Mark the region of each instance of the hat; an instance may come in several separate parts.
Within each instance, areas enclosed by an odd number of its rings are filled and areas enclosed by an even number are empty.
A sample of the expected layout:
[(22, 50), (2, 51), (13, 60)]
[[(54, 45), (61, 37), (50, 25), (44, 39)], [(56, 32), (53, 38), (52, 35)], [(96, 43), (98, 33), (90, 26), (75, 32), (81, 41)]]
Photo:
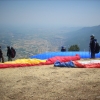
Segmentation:
[(93, 34), (89, 37), (93, 37), (94, 39), (95, 36)]

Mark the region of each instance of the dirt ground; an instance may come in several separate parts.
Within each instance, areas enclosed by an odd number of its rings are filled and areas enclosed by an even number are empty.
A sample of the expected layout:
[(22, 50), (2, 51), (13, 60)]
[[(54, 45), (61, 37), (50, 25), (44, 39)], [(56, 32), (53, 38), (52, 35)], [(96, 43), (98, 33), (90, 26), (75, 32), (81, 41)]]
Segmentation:
[(55, 67), (52, 65), (45, 65), (43, 66), (39, 66), (19, 68), (12, 68), (0, 69), (0, 100), (100, 100), (100, 69), (98, 68), (89, 68), (91, 69), (85, 68), (63, 68)]

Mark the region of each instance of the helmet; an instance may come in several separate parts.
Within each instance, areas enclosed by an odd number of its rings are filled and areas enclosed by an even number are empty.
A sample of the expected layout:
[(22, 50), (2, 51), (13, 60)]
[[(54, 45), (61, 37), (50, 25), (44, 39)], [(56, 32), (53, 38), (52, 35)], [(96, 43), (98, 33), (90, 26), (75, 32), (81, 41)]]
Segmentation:
[(94, 38), (95, 36), (93, 34), (89, 37)]

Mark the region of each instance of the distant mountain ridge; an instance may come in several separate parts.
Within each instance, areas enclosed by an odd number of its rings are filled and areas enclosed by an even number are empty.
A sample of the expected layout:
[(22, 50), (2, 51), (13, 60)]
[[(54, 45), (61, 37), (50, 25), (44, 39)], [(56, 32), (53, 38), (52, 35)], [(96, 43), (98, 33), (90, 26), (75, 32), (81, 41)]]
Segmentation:
[(96, 26), (90, 27), (85, 27), (76, 31), (67, 33), (65, 34), (66, 38), (68, 34), (69, 38), (67, 38), (65, 44), (63, 44), (69, 46), (74, 44), (78, 44), (81, 50), (84, 51), (85, 50), (86, 51), (90, 50), (89, 49), (90, 35), (94, 34), (95, 37), (98, 41), (100, 44), (100, 25)]

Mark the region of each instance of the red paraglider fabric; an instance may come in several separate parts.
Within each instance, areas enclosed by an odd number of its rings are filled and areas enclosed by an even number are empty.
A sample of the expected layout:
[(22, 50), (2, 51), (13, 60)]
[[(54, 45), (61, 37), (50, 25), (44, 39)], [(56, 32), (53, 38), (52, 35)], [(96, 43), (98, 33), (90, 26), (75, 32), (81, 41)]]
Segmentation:
[(74, 61), (74, 63), (77, 67), (78, 68), (100, 68), (100, 63), (93, 63), (83, 64), (77, 61)]
[(73, 61), (78, 60), (80, 60), (80, 56), (78, 55), (74, 56), (57, 56), (50, 58), (46, 60), (34, 59), (22, 59), (14, 61), (12, 61), (5, 63), (7, 62), (3, 63), (0, 63), (0, 68), (10, 68), (21, 67), (25, 67), (28, 66), (26, 67), (30, 66), (34, 66), (39, 65), (37, 66), (42, 65), (48, 65), (56, 63), (54, 62), (58, 60), (61, 62), (67, 62), (71, 60)]
[(48, 65), (53, 64), (57, 61), (64, 62), (74, 61), (73, 62), (77, 68), (100, 68), (100, 62), (95, 62), (97, 63), (93, 62), (95, 63), (91, 62), (93, 63), (84, 64), (78, 61), (81, 59), (79, 55), (74, 55), (76, 56), (57, 56), (50, 58), (46, 60), (34, 59), (22, 59), (14, 61), (7, 62), (3, 63), (0, 63), (0, 68), (9, 68), (24, 67), (35, 66), (39, 65), (37, 66), (42, 65)]
[(71, 61), (80, 60), (80, 56), (78, 55), (75, 56), (56, 56), (48, 59), (45, 64), (49, 64), (47, 65), (52, 64), (54, 64), (57, 60), (61, 62), (67, 62), (73, 60)]

